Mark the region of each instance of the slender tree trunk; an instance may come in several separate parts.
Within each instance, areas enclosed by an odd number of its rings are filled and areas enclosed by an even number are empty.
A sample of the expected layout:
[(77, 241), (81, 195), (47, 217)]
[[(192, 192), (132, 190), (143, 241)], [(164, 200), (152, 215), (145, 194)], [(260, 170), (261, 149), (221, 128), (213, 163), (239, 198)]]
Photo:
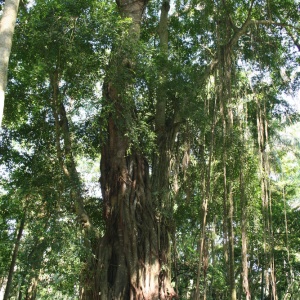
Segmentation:
[(220, 111), (222, 123), (222, 143), (223, 155), (222, 159), (223, 173), (223, 241), (225, 266), (228, 274), (227, 278), (229, 286), (230, 299), (236, 300), (236, 292), (234, 270), (234, 242), (233, 219), (233, 202), (232, 179), (231, 165), (229, 162), (230, 154), (232, 150), (233, 116), (231, 106), (232, 67), (231, 46), (230, 42), (231, 38), (231, 29), (229, 15), (227, 15), (226, 2), (225, 0), (220, 2), (219, 21), (219, 26), (217, 27), (218, 59), (217, 79), (218, 89), (218, 94), (220, 106)]
[[(269, 205), (269, 213), (270, 233), (270, 238), (269, 236), (270, 242), (270, 275), (272, 291), (272, 299), (274, 300), (278, 300), (277, 291), (276, 281), (275, 266), (274, 247), (275, 247), (274, 238), (273, 225), (273, 221), (272, 214), (273, 216), (272, 209), (272, 193), (270, 188), (269, 191), (269, 200), (270, 198)], [(269, 162), (268, 164), (268, 172), (270, 175)], [(269, 179), (269, 187), (270, 185), (270, 177)]]
[(263, 250), (264, 248), (262, 267), (262, 278), (261, 289), (262, 293), (261, 297), (265, 296), (264, 295), (264, 289), (269, 291), (269, 287), (271, 287), (272, 299), (277, 300), (276, 282), (275, 275), (274, 257), (273, 250), (274, 242), (272, 228), (272, 211), (271, 202), (270, 179), (270, 171), (268, 155), (267, 149), (268, 137), (268, 126), (266, 118), (267, 115), (266, 110), (266, 106), (264, 102), (257, 101), (257, 122), (258, 140), (260, 164), (261, 188), (262, 205), (263, 227)]
[[(37, 290), (39, 279), (40, 279), (41, 269), (43, 261), (43, 256), (48, 245), (48, 243), (45, 239), (41, 239), (41, 237), (40, 236), (36, 236), (30, 253), (28, 253), (28, 261), (31, 263), (28, 265), (28, 269), (27, 271), (28, 275), (26, 276), (28, 280), (29, 284), (28, 284), (24, 300), (32, 300), (36, 299)], [(43, 232), (46, 232), (48, 228), (48, 224), (45, 224), (45, 225), (42, 229)]]
[(242, 284), (245, 297), (246, 300), (250, 300), (251, 299), (251, 295), (249, 286), (248, 275), (248, 264), (247, 253), (248, 249), (247, 236), (247, 223), (248, 219), (247, 208), (247, 201), (245, 193), (245, 189), (244, 176), (243, 166), (241, 164), (240, 175), (240, 184), (241, 206), (241, 224), (242, 246)]
[(2, 125), (3, 112), (4, 108), (5, 93), (7, 82), (7, 77), (9, 58), (11, 51), (13, 35), (18, 12), (19, 0), (6, 0), (4, 6), (3, 14), (0, 21), (0, 129)]
[(233, 195), (233, 191), (232, 182), (229, 186), (229, 218), (228, 222), (229, 242), (229, 270), (231, 299), (236, 300), (236, 288), (235, 282), (234, 261), (234, 237), (233, 218), (234, 210)]
[(223, 166), (223, 185), (224, 189), (223, 202), (223, 214), (224, 244), (225, 262), (227, 258), (228, 274), (228, 278), (230, 290), (230, 296), (232, 300), (236, 300), (235, 274), (234, 273), (234, 241), (233, 218), (234, 207), (232, 185), (232, 174), (229, 174), (230, 170), (230, 165), (228, 162), (229, 155), (232, 150), (233, 117), (233, 113), (230, 106), (231, 96), (231, 56), (230, 49), (225, 46), (220, 46), (220, 62), (219, 66), (220, 86), (220, 100), (222, 119), (223, 145), (223, 158), (222, 162)]
[[(206, 227), (207, 219), (208, 205), (210, 197), (211, 175), (211, 168), (213, 155), (214, 145), (214, 139), (216, 120), (216, 97), (215, 100), (213, 110), (213, 119), (212, 124), (210, 129), (211, 135), (211, 142), (209, 150), (208, 166), (207, 166), (205, 174), (203, 177), (203, 190), (204, 194), (202, 206), (202, 215), (201, 230), (199, 242), (199, 256), (197, 276), (195, 296), (196, 300), (200, 299), (200, 280), (203, 261), (203, 256), (204, 246), (206, 235)], [(206, 291), (205, 289), (204, 300), (206, 297)], [(203, 156), (203, 162), (205, 162), (205, 158)], [(207, 274), (203, 271), (203, 275)], [(206, 141), (203, 141), (204, 146)], [(206, 112), (209, 114), (209, 111)], [(204, 264), (203, 267), (204, 270)]]
[(19, 226), (19, 228), (15, 244), (12, 256), (10, 267), (8, 275), (6, 287), (4, 295), (3, 300), (8, 300), (9, 298), (10, 289), (11, 289), (13, 275), (16, 262), (19, 248), (20, 242), (23, 232), (25, 224), (25, 215), (21, 220)]
[[(216, 232), (216, 216), (214, 216), (213, 221), (211, 227), (212, 225), (211, 236), (211, 243), (210, 247), (211, 251), (210, 255), (211, 259), (211, 265), (213, 269), (216, 267), (216, 262), (215, 245), (215, 240), (217, 235)], [(214, 299), (213, 294), (214, 296), (214, 291), (212, 287), (214, 284), (214, 277), (212, 277), (211, 280), (210, 289), (209, 293), (210, 299)]]
[(203, 263), (203, 275), (204, 281), (203, 300), (206, 300), (207, 298), (207, 292), (208, 284), (207, 277), (209, 262), (209, 247), (210, 245), (209, 240), (210, 239), (206, 238), (204, 246)]
[(60, 94), (59, 85), (59, 71), (58, 67), (50, 76), (50, 80), (52, 89), (52, 95), (51, 104), (55, 122), (56, 143), (57, 157), (62, 171), (64, 175), (71, 187), (70, 192), (71, 197), (74, 202), (75, 208), (76, 213), (78, 217), (78, 220), (83, 227), (87, 231), (91, 229), (91, 223), (89, 219), (88, 215), (84, 208), (82, 192), (81, 180), (76, 168), (76, 163), (73, 155), (72, 146), (72, 142), (69, 128), (69, 124), (64, 104), (63, 103), (62, 95)]
[(23, 278), (20, 278), (18, 289), (18, 295), (17, 299), (20, 300), (22, 300), (23, 296), (22, 289), (22, 284), (24, 280)]
[(263, 226), (263, 258), (262, 265), (263, 263), (262, 270), (262, 288), (261, 286), (262, 293), (262, 297), (264, 297), (265, 284), (269, 281), (267, 279), (265, 276), (268, 257), (268, 249), (267, 234), (269, 230), (268, 225), (268, 202), (267, 185), (265, 165), (265, 139), (263, 127), (262, 114), (259, 107), (258, 126), (259, 141), (260, 153), (261, 186), (262, 200), (262, 204)]
[(285, 228), (285, 247), (286, 247), (288, 263), (290, 274), (288, 281), (288, 287), (286, 292), (285, 295), (289, 295), (288, 294), (293, 285), (294, 281), (294, 273), (290, 258), (289, 236), (288, 231), (288, 222), (286, 204), (286, 188), (284, 185), (282, 192), (282, 196), (284, 204), (284, 210)]
[(25, 300), (34, 300), (36, 299), (37, 289), (39, 277), (39, 275), (37, 275), (32, 278), (29, 286), (26, 293)]
[(77, 169), (75, 159), (73, 153), (73, 148), (68, 118), (62, 97), (65, 96), (60, 93), (59, 86), (59, 65), (50, 77), (50, 79), (52, 90), (51, 106), (55, 122), (55, 132), (57, 157), (62, 173), (64, 176), (63, 180), (66, 181), (66, 185), (70, 187), (70, 197), (74, 204), (74, 209), (77, 216), (77, 220), (83, 229), (84, 237), (84, 243), (87, 253), (91, 254), (86, 257), (86, 262), (87, 270), (83, 269), (81, 276), (81, 294), (84, 293), (84, 288), (92, 286), (94, 281), (93, 274), (88, 269), (94, 262), (93, 257), (97, 255), (96, 250), (99, 240), (99, 236), (97, 230), (92, 225), (84, 206), (84, 202), (81, 179)]
[[(205, 193), (204, 199), (202, 205), (202, 216), (201, 229), (199, 243), (199, 255), (198, 264), (197, 279), (196, 283), (195, 300), (199, 300), (200, 298), (200, 282), (201, 274), (205, 275), (204, 274), (203, 269), (204, 271), (203, 255), (205, 242), (206, 234), (206, 222), (207, 216), (208, 202), (207, 193)], [(205, 191), (205, 186), (206, 184), (204, 182), (204, 189)]]

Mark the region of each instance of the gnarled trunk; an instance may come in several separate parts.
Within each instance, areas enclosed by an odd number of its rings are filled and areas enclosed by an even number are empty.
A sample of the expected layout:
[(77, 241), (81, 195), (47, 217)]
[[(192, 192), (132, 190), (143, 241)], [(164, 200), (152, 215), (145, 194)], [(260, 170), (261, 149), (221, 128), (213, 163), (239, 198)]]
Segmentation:
[[(146, 160), (140, 155), (136, 154), (129, 157), (124, 156), (123, 167), (119, 172), (117, 170), (108, 175), (108, 181), (102, 177), (102, 185), (104, 185), (107, 206), (106, 208), (107, 230), (100, 247), (100, 261), (103, 265), (99, 266), (100, 270), (99, 286), (101, 294), (104, 293), (102, 299), (169, 299), (168, 295), (172, 296), (173, 292), (166, 277), (167, 271), (165, 268), (167, 263), (165, 253), (168, 249), (168, 239), (165, 228), (158, 229), (158, 225), (153, 204), (148, 173), (148, 166)], [(107, 165), (107, 159), (102, 165), (102, 172)], [(111, 186), (110, 182), (115, 182), (114, 186)], [(118, 178), (113, 179), (117, 172)]]
[[(110, 66), (112, 76), (107, 76), (103, 89), (105, 101), (103, 111), (108, 114), (106, 133), (107, 139), (101, 150), (101, 176), (100, 180), (103, 198), (103, 211), (106, 224), (106, 230), (104, 236), (99, 242), (99, 248), (94, 262), (93, 273), (94, 282), (85, 288), (81, 299), (172, 299), (175, 295), (169, 276), (169, 231), (165, 219), (157, 215), (157, 211), (162, 207), (161, 202), (165, 197), (164, 193), (160, 191), (153, 192), (153, 187), (157, 187), (156, 179), (152, 185), (149, 170), (150, 164), (142, 153), (130, 144), (130, 126), (136, 122), (134, 100), (128, 97), (134, 78), (133, 70), (136, 50), (132, 48), (138, 44), (141, 18), (146, 5), (146, 0), (125, 1), (121, 0), (117, 2), (122, 17), (131, 18), (132, 23), (117, 49), (114, 49)], [(161, 189), (168, 189), (167, 180), (169, 164), (160, 164), (154, 163), (151, 174), (160, 174), (160, 182), (166, 183)], [(168, 146), (158, 145), (159, 151), (164, 147), (166, 155)]]

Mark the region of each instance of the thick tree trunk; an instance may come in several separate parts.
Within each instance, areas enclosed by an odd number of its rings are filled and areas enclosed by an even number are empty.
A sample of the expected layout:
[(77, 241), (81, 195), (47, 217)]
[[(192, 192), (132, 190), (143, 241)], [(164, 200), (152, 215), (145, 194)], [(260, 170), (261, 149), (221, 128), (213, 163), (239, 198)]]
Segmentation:
[(19, 0), (6, 0), (5, 2), (3, 14), (0, 21), (0, 127), (1, 129), (3, 115), (4, 105), (5, 93), (7, 82), (7, 75), (9, 59), (10, 53), (11, 53), (12, 41), (17, 15), (19, 3)]
[[(110, 67), (114, 71), (111, 77), (107, 76), (103, 89), (105, 99), (104, 110), (109, 109), (106, 134), (107, 139), (101, 150), (101, 176), (100, 180), (103, 198), (103, 209), (106, 226), (105, 233), (99, 244), (99, 250), (95, 260), (94, 285), (85, 287), (81, 299), (171, 299), (176, 295), (171, 285), (169, 273), (169, 229), (166, 221), (157, 214), (165, 195), (158, 190), (155, 196), (149, 170), (149, 164), (143, 154), (132, 145), (129, 152), (130, 138), (130, 126), (135, 123), (134, 106), (134, 100), (127, 97), (134, 79), (134, 47), (138, 42), (142, 15), (146, 5), (146, 0), (128, 1), (121, 0), (117, 2), (122, 17), (131, 18), (132, 24), (118, 48), (114, 50)], [(160, 176), (161, 182), (166, 182), (168, 171), (166, 164), (154, 165), (160, 169), (151, 171)], [(168, 185), (163, 187), (168, 189)], [(156, 195), (160, 195), (158, 200)]]
[[(139, 154), (124, 158), (124, 169), (119, 174), (119, 178), (110, 181), (115, 181), (115, 186), (111, 187), (109, 183), (103, 177), (102, 184), (107, 187), (105, 191), (108, 200), (112, 199), (106, 206), (107, 229), (106, 234), (102, 242), (100, 249), (101, 260), (104, 264), (101, 271), (100, 290), (103, 295), (102, 299), (167, 299), (172, 297), (173, 292), (166, 277), (168, 264), (166, 255), (168, 251), (169, 240), (165, 228), (161, 227), (159, 232), (154, 208), (152, 204), (153, 200), (150, 190), (147, 162)], [(102, 164), (102, 171), (104, 170), (103, 166), (104, 162)]]
[(9, 299), (9, 295), (12, 283), (12, 280), (15, 266), (17, 258), (19, 247), (25, 224), (25, 217), (23, 217), (20, 222), (17, 236), (13, 252), (11, 262), (9, 271), (7, 281), (6, 287), (4, 295), (3, 300), (5, 300)]

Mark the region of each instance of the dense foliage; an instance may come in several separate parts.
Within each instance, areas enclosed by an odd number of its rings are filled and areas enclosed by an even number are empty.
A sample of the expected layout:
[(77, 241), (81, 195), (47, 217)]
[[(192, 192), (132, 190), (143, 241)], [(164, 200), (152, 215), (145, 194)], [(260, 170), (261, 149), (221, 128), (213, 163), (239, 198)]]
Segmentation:
[[(152, 181), (155, 219), (165, 230), (166, 239), (159, 236), (159, 244), (168, 243), (166, 264), (161, 264), (160, 274), (170, 274), (171, 284), (179, 299), (298, 299), (300, 287), (300, 218), (299, 185), (300, 155), (299, 116), (292, 100), (299, 98), (300, 27), (299, 18), (300, 5), (297, 0), (271, 1), (203, 1), (199, 0), (149, 1), (142, 16), (139, 39), (132, 45), (132, 20), (121, 13), (120, 2), (87, 0), (71, 1), (37, 0), (33, 2), (22, 2), (18, 15), (9, 67), (9, 74), (3, 123), (0, 139), (0, 285), (3, 291), (8, 287), (12, 299), (82, 299), (83, 291), (93, 276), (92, 266), (98, 260), (99, 240), (109, 231), (104, 200), (101, 193), (99, 164), (104, 145), (113, 139), (107, 128), (114, 115), (115, 128), (128, 144), (126, 158), (141, 157), (146, 161)], [(157, 180), (163, 160), (167, 160), (167, 182), (161, 184)], [(120, 103), (108, 103), (114, 93), (120, 91)], [(161, 21), (169, 4), (167, 24)], [(168, 148), (164, 148), (164, 139), (168, 139)], [(10, 274), (13, 281), (8, 285)]]

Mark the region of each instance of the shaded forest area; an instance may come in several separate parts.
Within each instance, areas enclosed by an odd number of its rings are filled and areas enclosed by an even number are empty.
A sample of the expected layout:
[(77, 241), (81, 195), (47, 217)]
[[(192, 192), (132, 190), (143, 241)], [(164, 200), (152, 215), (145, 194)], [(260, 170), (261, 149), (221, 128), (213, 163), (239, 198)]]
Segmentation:
[[(16, 25), (12, 22), (12, 43), (1, 43), (0, 72), (0, 104), (5, 101), (0, 137), (0, 299), (74, 299), (89, 300), (126, 299), (263, 300), (300, 299), (300, 126), (298, 109), (300, 76), (300, 3), (296, 0), (215, 0), (77, 0), (22, 1), (14, 6), (17, 13)], [(8, 37), (3, 25), (5, 6), (17, 0), (0, 1), (0, 41)], [(3, 57), (9, 57), (8, 72)]]

